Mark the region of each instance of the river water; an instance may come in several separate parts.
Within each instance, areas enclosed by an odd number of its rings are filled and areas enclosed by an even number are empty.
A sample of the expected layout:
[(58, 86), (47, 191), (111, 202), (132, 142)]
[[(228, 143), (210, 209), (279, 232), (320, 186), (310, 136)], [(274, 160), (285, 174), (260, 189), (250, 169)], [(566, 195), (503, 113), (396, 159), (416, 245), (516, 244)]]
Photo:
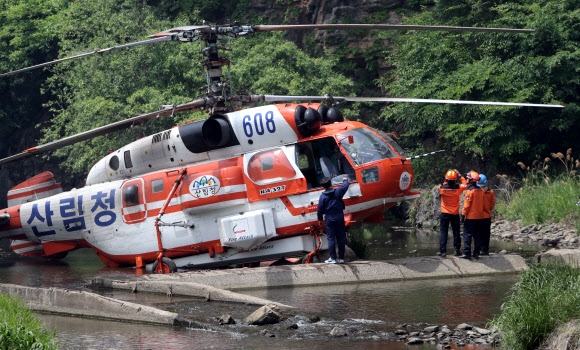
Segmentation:
[[(55, 331), (62, 349), (317, 349), (435, 349), (435, 345), (408, 346), (401, 342), (385, 340), (379, 335), (396, 330), (401, 324), (446, 324), (453, 328), (462, 322), (482, 327), (500, 311), (500, 307), (517, 279), (518, 275), (497, 275), (497, 276), (380, 283), (374, 283), (253, 290), (243, 293), (294, 306), (298, 309), (293, 318), (299, 328), (288, 330), (285, 326), (243, 327), (239, 325), (217, 326), (217, 318), (228, 313), (238, 322), (258, 308), (253, 306), (213, 302), (182, 297), (106, 290), (96, 292), (119, 299), (150, 305), (176, 312), (193, 322), (191, 327), (168, 327), (95, 320), (38, 314), (38, 316), (48, 328)], [(60, 287), (83, 290), (93, 277), (123, 278), (135, 275), (135, 269), (106, 268), (91, 250), (84, 249), (72, 253), (61, 262), (48, 262), (24, 259), (0, 265), (0, 282), (39, 287)], [(371, 260), (389, 260), (403, 257), (433, 255), (438, 249), (438, 233), (434, 231), (417, 230), (385, 224), (366, 224), (353, 230), (357, 237), (364, 237)], [(505, 249), (519, 252), (527, 257), (533, 255), (540, 247), (491, 240), (490, 251), (495, 252)], [(357, 333), (356, 337), (336, 338), (325, 336), (336, 325), (346, 329), (348, 333)], [(321, 322), (312, 323), (307, 319), (313, 315), (320, 316)], [(487, 349), (484, 347), (465, 347), (462, 349)]]

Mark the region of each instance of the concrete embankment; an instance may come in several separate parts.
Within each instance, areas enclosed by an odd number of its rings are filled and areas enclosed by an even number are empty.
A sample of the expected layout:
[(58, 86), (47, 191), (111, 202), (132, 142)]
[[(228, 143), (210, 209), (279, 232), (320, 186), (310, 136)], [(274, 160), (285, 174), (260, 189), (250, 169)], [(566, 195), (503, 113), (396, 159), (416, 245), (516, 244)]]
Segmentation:
[(178, 314), (147, 306), (105, 297), (94, 293), (56, 288), (40, 288), (28, 287), (11, 284), (0, 284), (0, 293), (10, 295), (25, 303), (31, 310), (69, 316), (83, 317), (103, 319), (110, 319), (133, 322), (172, 325), (178, 323)]
[(359, 260), (344, 264), (323, 264), (291, 265), (221, 270), (203, 270), (166, 274), (148, 274), (120, 281), (119, 280), (95, 279), (92, 284), (107, 288), (133, 290), (151, 292), (167, 292), (170, 288), (174, 294), (204, 297), (215, 300), (224, 300), (222, 295), (215, 294), (207, 289), (212, 287), (218, 290), (240, 291), (249, 289), (334, 284), (395, 281), (403, 280), (467, 277), (519, 272), (528, 268), (523, 258), (518, 255), (504, 254), (495, 254), (472, 260), (461, 259), (454, 257), (441, 258), (437, 257), (427, 257), (407, 258), (388, 261), (371, 261)]

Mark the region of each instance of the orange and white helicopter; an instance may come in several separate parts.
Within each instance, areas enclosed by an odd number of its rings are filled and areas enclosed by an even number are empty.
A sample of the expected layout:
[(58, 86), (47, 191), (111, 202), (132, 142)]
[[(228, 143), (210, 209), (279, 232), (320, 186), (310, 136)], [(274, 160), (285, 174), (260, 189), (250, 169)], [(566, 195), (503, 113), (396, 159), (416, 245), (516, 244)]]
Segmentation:
[[(335, 103), (345, 101), (419, 102), (551, 107), (563, 106), (492, 102), (350, 97), (312, 96), (233, 95), (223, 77), (221, 68), (230, 62), (219, 56), (217, 41), (223, 36), (237, 37), (261, 31), (308, 29), (392, 29), (527, 32), (531, 30), (383, 25), (326, 25), (244, 26), (235, 24), (221, 26), (207, 25), (176, 28), (152, 35), (151, 39), (91, 52), (0, 75), (5, 76), (71, 59), (111, 50), (169, 40), (201, 42), (208, 85), (204, 96), (183, 105), (165, 106), (159, 111), (145, 114), (32, 148), (0, 161), (0, 165), (53, 150), (147, 120), (192, 109), (207, 109), (211, 116), (205, 120), (186, 123), (138, 140), (110, 153), (95, 164), (88, 174), (85, 187), (64, 192), (50, 172), (44, 172), (12, 188), (8, 193), (8, 208), (0, 210), (0, 238), (12, 239), (12, 250), (24, 256), (62, 259), (70, 250), (91, 247), (106, 265), (147, 267), (157, 273), (174, 272), (179, 267), (211, 267), (306, 255), (307, 262), (327, 246), (316, 216), (318, 198), (323, 189), (320, 184), (322, 178), (330, 176), (337, 185), (345, 175), (351, 183), (345, 199), (345, 223), (381, 220), (384, 211), (398, 202), (418, 198), (420, 194), (412, 189), (414, 176), (411, 160), (389, 135), (359, 122), (345, 120)], [(279, 102), (245, 109), (239, 108), (259, 102)]]

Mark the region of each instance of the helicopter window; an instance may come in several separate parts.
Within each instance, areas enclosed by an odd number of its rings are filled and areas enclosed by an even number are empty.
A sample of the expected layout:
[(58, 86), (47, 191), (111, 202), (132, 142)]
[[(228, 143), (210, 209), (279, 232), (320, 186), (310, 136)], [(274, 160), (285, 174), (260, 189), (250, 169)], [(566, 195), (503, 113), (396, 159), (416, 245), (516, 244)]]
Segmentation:
[[(338, 136), (339, 137), (341, 144), (347, 152), (348, 155), (356, 166), (383, 159), (396, 157), (397, 155), (385, 141), (369, 130), (364, 128), (359, 128), (357, 129), (350, 130)], [(353, 143), (349, 143), (349, 136), (352, 136)]]
[(152, 192), (155, 193), (162, 192), (164, 188), (164, 183), (162, 179), (154, 179), (151, 184)]
[(319, 182), (324, 177), (334, 178), (342, 173), (339, 170), (339, 159), (343, 156), (337, 144), (335, 139), (331, 137), (320, 139), (312, 142), (314, 152), (314, 156), (317, 161), (316, 165), (318, 178)]
[(301, 169), (305, 169), (310, 167), (309, 164), (309, 160), (307, 155), (303, 154), (297, 154), (297, 163), (299, 168)]
[(262, 183), (268, 183), (274, 181), (279, 181), (294, 178), (296, 173), (290, 162), (287, 158), (284, 152), (280, 148), (275, 150), (265, 151), (254, 154), (250, 159), (248, 163), (248, 175), (252, 181), (259, 184)]
[(118, 156), (115, 155), (111, 157), (109, 161), (109, 165), (111, 169), (116, 171), (117, 170), (119, 169), (119, 160)]
[(318, 186), (319, 183), (317, 174), (314, 163), (314, 157), (312, 149), (312, 144), (308, 142), (296, 144), (296, 162), (301, 172), (306, 179), (308, 188), (312, 188), (314, 186)]
[(123, 199), (125, 206), (131, 206), (138, 205), (139, 203), (139, 189), (138, 185), (129, 185), (131, 186), (126, 186), (123, 190)]
[(363, 183), (379, 182), (379, 174), (378, 167), (373, 167), (368, 169), (363, 170), (361, 174), (362, 174)]
[(378, 132), (379, 136), (385, 140), (392, 148), (394, 148), (397, 153), (401, 156), (407, 155), (406, 154), (403, 148), (398, 145), (389, 134), (386, 133), (382, 131), (378, 130)]
[(273, 159), (269, 157), (264, 157), (266, 158), (261, 159), (260, 166), (261, 164), (261, 170), (263, 171), (272, 170), (274, 166), (273, 163)]
[(124, 152), (124, 156), (125, 168), (131, 168), (133, 167), (131, 158), (130, 151), (128, 150)]

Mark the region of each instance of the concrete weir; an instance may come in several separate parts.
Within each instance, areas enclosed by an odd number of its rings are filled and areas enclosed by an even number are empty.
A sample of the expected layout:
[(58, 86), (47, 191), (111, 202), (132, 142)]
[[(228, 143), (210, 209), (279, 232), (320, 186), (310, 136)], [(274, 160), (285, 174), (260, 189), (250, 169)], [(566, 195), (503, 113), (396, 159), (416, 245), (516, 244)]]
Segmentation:
[(144, 323), (172, 325), (178, 323), (178, 314), (162, 310), (152, 307), (106, 297), (94, 293), (58, 288), (42, 288), (28, 287), (11, 284), (0, 284), (0, 293), (10, 295), (25, 303), (31, 310), (61, 315), (103, 319), (112, 319), (117, 320)]
[(270, 301), (250, 300), (232, 292), (250, 289), (351, 283), (382, 282), (405, 280), (461, 277), (516, 273), (528, 268), (523, 258), (518, 255), (494, 255), (468, 260), (452, 257), (445, 258), (433, 257), (406, 258), (389, 261), (373, 261), (359, 260), (344, 264), (323, 264), (293, 265), (217, 270), (200, 270), (167, 274), (148, 274), (131, 278), (127, 280), (110, 280), (98, 278), (92, 281), (94, 285), (107, 288), (133, 290), (151, 292), (167, 292), (170, 288), (173, 294), (203, 297), (213, 300), (232, 301), (240, 301), (252, 304), (261, 304)]

